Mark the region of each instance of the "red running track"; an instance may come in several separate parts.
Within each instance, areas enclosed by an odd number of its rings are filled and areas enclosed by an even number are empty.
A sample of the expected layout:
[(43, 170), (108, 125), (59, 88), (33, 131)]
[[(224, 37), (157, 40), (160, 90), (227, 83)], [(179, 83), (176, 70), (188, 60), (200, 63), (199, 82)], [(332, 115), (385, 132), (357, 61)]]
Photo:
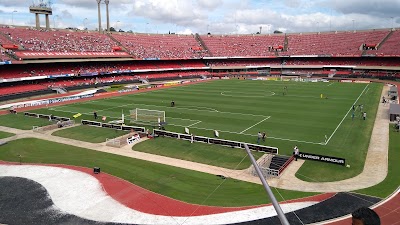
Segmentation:
[[(59, 165), (43, 164), (43, 166), (52, 166), (70, 169), (83, 172), (96, 178), (101, 184), (107, 194), (108, 194), (117, 201), (126, 206), (132, 209), (145, 213), (157, 215), (172, 216), (195, 216), (215, 214), (220, 213), (237, 211), (254, 208), (271, 205), (272, 204), (242, 207), (225, 207), (205, 206), (187, 203), (164, 196), (145, 189), (119, 178), (105, 173), (95, 174), (93, 173), (93, 169), (81, 167), (65, 165)], [(280, 203), (302, 202), (307, 201), (316, 201), (320, 202), (332, 197), (336, 193), (327, 193), (318, 195), (299, 199), (285, 201)], [(18, 163), (0, 161), (0, 164), (7, 164), (18, 165)]]

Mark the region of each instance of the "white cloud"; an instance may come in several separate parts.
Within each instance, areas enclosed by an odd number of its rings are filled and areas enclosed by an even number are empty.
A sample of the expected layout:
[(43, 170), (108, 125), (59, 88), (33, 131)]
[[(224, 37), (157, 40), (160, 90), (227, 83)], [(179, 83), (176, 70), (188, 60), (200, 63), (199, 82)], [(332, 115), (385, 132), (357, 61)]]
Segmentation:
[(190, 1), (174, 0), (164, 1), (166, 0), (138, 0), (134, 2), (133, 9), (130, 15), (139, 16), (152, 20), (167, 23), (172, 23), (180, 25), (186, 26), (193, 23), (193, 21), (204, 21), (207, 19), (207, 15), (201, 13), (198, 9), (194, 8)]
[(176, 32), (179, 34), (183, 34), (188, 35), (189, 34), (193, 34), (193, 31), (191, 29), (187, 28), (184, 30)]
[[(57, 4), (60, 4), (72, 6), (81, 8), (85, 8), (97, 10), (97, 2), (94, 0), (57, 0)], [(122, 6), (126, 4), (130, 4), (133, 2), (130, 0), (110, 0), (109, 7), (112, 8), (119, 8), (124, 7)], [(104, 0), (101, 0), (101, 7), (105, 7), (105, 5)]]
[[(0, 6), (11, 7), (22, 7), (20, 6), (25, 7), (23, 6), (28, 7), (29, 7), (29, 6), (31, 2), (29, 2), (25, 0), (11, 0), (13, 1), (5, 0), (0, 0)], [(11, 9), (10, 11), (12, 11)]]
[[(132, 29), (137, 32), (154, 32), (159, 31), (164, 32), (173, 31), (206, 33), (207, 32), (229, 34), (255, 33), (259, 31), (259, 27), (262, 26), (262, 33), (272, 32), (277, 29), (286, 32), (300, 32), (338, 30), (353, 29), (353, 19), (356, 29), (369, 29), (396, 26), (400, 26), (400, 0), (287, 0), (277, 1), (243, 0), (117, 0), (110, 0), (110, 25), (115, 27), (118, 20), (118, 27), (124, 30)], [(55, 14), (60, 17), (55, 21), (59, 27), (83, 27), (84, 22), (89, 29), (96, 29), (97, 25), (97, 4), (95, 0), (54, 0), (53, 9), (53, 15), (50, 19), (52, 24)], [(31, 4), (31, 0), (0, 0), (0, 19), (6, 23), (10, 23), (10, 14), (14, 9), (19, 11), (14, 16), (14, 24), (34, 24), (34, 16), (28, 12), (27, 8)], [(102, 28), (106, 27), (106, 17), (104, 0), (101, 8), (102, 22)]]
[(285, 5), (291, 8), (296, 8), (300, 6), (302, 2), (301, 0), (285, 0), (283, 1)]
[(222, 5), (223, 3), (223, 1), (221, 0), (197, 0), (197, 3), (199, 7), (207, 9), (214, 9)]
[(72, 19), (73, 17), (71, 13), (67, 10), (63, 10), (62, 12), (61, 10), (61, 17), (65, 19)]
[(360, 14), (380, 16), (384, 17), (388, 17), (392, 16), (397, 17), (399, 16), (400, 8), (400, 0), (336, 0), (334, 1), (326, 0), (324, 4), (326, 4), (330, 6), (334, 9), (345, 14), (349, 14), (356, 13)]

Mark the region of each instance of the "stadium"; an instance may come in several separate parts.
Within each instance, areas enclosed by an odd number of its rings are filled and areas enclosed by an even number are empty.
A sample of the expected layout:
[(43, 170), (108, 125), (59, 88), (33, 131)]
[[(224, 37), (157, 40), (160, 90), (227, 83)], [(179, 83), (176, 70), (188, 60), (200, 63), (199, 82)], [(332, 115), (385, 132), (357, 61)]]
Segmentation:
[[(98, 9), (98, 29), (57, 28), (51, 26), (52, 5), (47, 1), (34, 2), (28, 9), (35, 16), (36, 26), (14, 26), (14, 9), (12, 22), (0, 26), (0, 224), (326, 224), (337, 225), (353, 223), (359, 209), (371, 208), (380, 218), (380, 224), (389, 225), (399, 223), (400, 179), (398, 162), (400, 141), (400, 106), (398, 96), (400, 89), (400, 27), (307, 32), (259, 32), (251, 34), (223, 34), (208, 32), (188, 34), (116, 31), (109, 26), (109, 1), (96, 0), (91, 6)], [(107, 25), (102, 29), (100, 9), (105, 3)], [(272, 196), (265, 193), (264, 180), (273, 192)], [(45, 16), (45, 26), (38, 20), (41, 15)]]

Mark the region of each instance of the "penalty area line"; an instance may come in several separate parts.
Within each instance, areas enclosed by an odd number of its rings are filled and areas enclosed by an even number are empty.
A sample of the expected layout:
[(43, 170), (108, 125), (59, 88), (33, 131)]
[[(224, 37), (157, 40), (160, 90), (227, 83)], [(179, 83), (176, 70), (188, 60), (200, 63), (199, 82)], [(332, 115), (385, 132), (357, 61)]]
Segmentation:
[(239, 134), (242, 134), (248, 130), (252, 128), (261, 123), (270, 118), (270, 116), (268, 116), (268, 117), (255, 124), (252, 126), (251, 126), (248, 128), (240, 132)]
[[(241, 134), (236, 132), (221, 130), (216, 129), (212, 129), (196, 127), (192, 126), (191, 128), (200, 130), (213, 131), (217, 130), (221, 133), (227, 133), (231, 134), (242, 135), (252, 137), (257, 137), (257, 134), (251, 134), (243, 133)], [(287, 141), (294, 142), (311, 144), (316, 145), (325, 145), (325, 143), (319, 143), (307, 141), (291, 139), (286, 138), (272, 137), (269, 136), (266, 138), (270, 139), (274, 139)], [(181, 127), (185, 127), (185, 126), (173, 124), (167, 124), (171, 126)]]
[(368, 84), (361, 93), (352, 105), (348, 111), (344, 116), (343, 118), (336, 128), (325, 143), (326, 146), (339, 128), (343, 122), (345, 120), (352, 109), (353, 105), (355, 105), (367, 89), (369, 86), (369, 84)]
[(203, 121), (199, 121), (197, 122), (192, 124), (186, 127), (188, 128), (193, 126), (202, 122)]

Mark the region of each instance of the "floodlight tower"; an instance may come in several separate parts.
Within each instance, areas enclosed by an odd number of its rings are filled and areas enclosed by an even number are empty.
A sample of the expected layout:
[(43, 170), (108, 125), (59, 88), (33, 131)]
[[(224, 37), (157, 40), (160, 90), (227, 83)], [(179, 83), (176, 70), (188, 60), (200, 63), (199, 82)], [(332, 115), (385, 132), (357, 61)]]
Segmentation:
[(96, 0), (98, 5), (98, 18), (99, 28), (99, 32), (100, 34), (102, 30), (101, 25), (101, 15), (100, 8), (101, 0)]
[(41, 2), (37, 4), (35, 3), (29, 7), (30, 11), (30, 13), (34, 13), (36, 18), (36, 29), (40, 29), (40, 23), (39, 16), (40, 14), (44, 14), (46, 19), (46, 28), (47, 30), (50, 29), (49, 15), (52, 15), (52, 9), (50, 6), (50, 2), (47, 3), (42, 0), (39, 1)]
[(109, 0), (105, 0), (106, 7), (106, 11), (107, 23), (107, 32), (110, 32), (110, 28), (109, 17), (109, 7), (108, 9), (109, 4)]

